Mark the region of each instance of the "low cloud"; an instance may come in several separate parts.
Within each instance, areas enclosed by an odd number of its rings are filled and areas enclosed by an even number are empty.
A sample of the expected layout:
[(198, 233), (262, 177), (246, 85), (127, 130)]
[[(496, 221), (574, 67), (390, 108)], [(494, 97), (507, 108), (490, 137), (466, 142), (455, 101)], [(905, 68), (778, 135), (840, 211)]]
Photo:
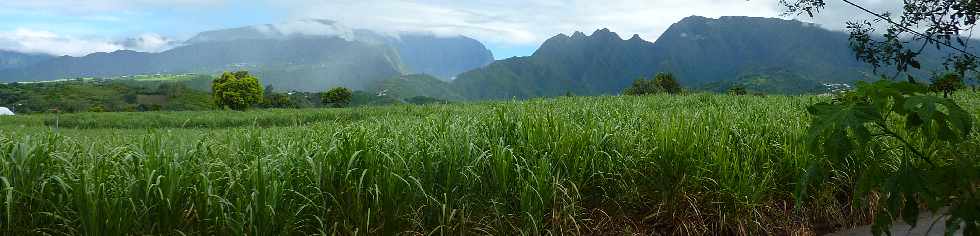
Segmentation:
[(519, 45), (536, 44), (556, 34), (608, 28), (623, 35), (638, 34), (649, 40), (654, 40), (673, 23), (687, 16), (696, 15), (715, 17), (730, 15), (765, 16), (779, 16), (777, 0), (744, 1), (720, 0), (662, 0), (658, 1), (640, 0), (617, 0), (605, 1), (583, 0), (505, 0), (489, 2), (481, 1), (429, 0), (412, 1), (400, 0), (317, 1), (313, 0), (283, 0), (282, 5), (293, 18), (316, 18), (335, 19), (356, 28), (365, 28), (386, 31), (422, 31), (445, 35), (466, 35), (490, 42)]
[(117, 43), (124, 48), (128, 50), (147, 52), (161, 52), (170, 49), (179, 45), (179, 41), (153, 33), (146, 33), (135, 37), (126, 39)]
[(163, 1), (157, 0), (10, 0), (6, 1), (0, 1), (0, 8), (7, 9), (32, 10), (41, 10), (63, 14), (76, 14), (80, 15), (119, 11), (135, 11), (148, 8), (175, 7), (209, 7), (222, 5), (227, 3), (227, 0), (167, 0)]
[(81, 56), (92, 52), (101, 51), (114, 51), (123, 49), (120, 45), (101, 40), (84, 39), (61, 35), (48, 31), (44, 31), (28, 29), (18, 29), (11, 32), (0, 32), (0, 48), (27, 53), (41, 53), (55, 55), (60, 55)]
[[(730, 15), (791, 18), (817, 23), (828, 29), (843, 30), (846, 21), (870, 19), (870, 15), (844, 3), (829, 1), (827, 8), (816, 17), (782, 15), (784, 8), (775, 0), (610, 0), (606, 1), (584, 0), (509, 0), (487, 1), (439, 0), (212, 0), (29, 0), (19, 1), (0, 1), (0, 9), (58, 15), (70, 15), (110, 25), (127, 17), (129, 13), (165, 9), (215, 9), (210, 13), (224, 16), (218, 18), (237, 19), (243, 12), (220, 11), (231, 4), (249, 4), (267, 6), (261, 10), (283, 15), (280, 21), (293, 23), (276, 25), (282, 33), (329, 34), (348, 35), (347, 29), (325, 27), (321, 24), (293, 20), (308, 19), (330, 19), (353, 28), (362, 28), (389, 33), (410, 32), (426, 32), (444, 36), (465, 35), (498, 47), (534, 47), (555, 34), (608, 28), (625, 37), (635, 34), (653, 42), (672, 24), (687, 16), (695, 15), (717, 17)], [(0, 32), (0, 49), (78, 56), (90, 53), (125, 49), (154, 52), (165, 50), (178, 45), (174, 39), (155, 34), (145, 34), (122, 40), (76, 36), (81, 34), (61, 34), (53, 32), (80, 32), (86, 30), (72, 27), (54, 28), (25, 24), (24, 28)], [(879, 12), (900, 12), (902, 1), (886, 0), (854, 0), (859, 4)], [(183, 35), (197, 33), (176, 31), (166, 33)], [(155, 14), (140, 15), (151, 18)]]
[(8, 32), (0, 32), (0, 49), (29, 53), (41, 53), (59, 56), (63, 55), (74, 56), (83, 56), (95, 52), (110, 52), (120, 50), (131, 50), (149, 52), (157, 52), (169, 49), (177, 45), (177, 41), (155, 34), (145, 34), (132, 38), (120, 41), (116, 41), (105, 39), (82, 38), (65, 35), (61, 35), (53, 32), (40, 30), (26, 29), (23, 28)]
[[(606, 1), (584, 0), (510, 0), (484, 1), (432, 0), (339, 0), (331, 1), (309, 0), (276, 0), (293, 18), (315, 18), (334, 19), (357, 28), (365, 28), (386, 31), (423, 31), (446, 35), (466, 35), (493, 43), (519, 45), (537, 44), (556, 34), (578, 31), (590, 32), (595, 29), (608, 28), (624, 36), (637, 34), (650, 41), (656, 40), (669, 26), (687, 16), (696, 15), (716, 18), (722, 16), (748, 16), (792, 18), (815, 23), (832, 30), (843, 30), (846, 21), (868, 19), (869, 15), (852, 6), (836, 2), (828, 2), (827, 9), (814, 18), (803, 16), (783, 16), (785, 8), (776, 0), (610, 0)], [(855, 0), (858, 4), (882, 12), (886, 11), (897, 12), (901, 11), (901, 2), (892, 0)]]

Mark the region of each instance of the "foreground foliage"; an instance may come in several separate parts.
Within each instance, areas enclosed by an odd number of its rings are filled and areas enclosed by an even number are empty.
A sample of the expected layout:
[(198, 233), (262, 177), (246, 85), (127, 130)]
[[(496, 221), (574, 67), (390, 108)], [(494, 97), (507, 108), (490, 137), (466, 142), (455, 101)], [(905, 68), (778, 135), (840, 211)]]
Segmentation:
[[(877, 235), (885, 234), (892, 225), (892, 219), (902, 218), (906, 223), (916, 226), (921, 206), (927, 206), (930, 211), (939, 212), (946, 207), (950, 208), (949, 217), (946, 221), (948, 236), (954, 233), (963, 225), (967, 235), (980, 235), (980, 196), (978, 192), (980, 181), (980, 167), (977, 156), (978, 150), (961, 144), (969, 140), (974, 125), (973, 116), (952, 100), (924, 94), (929, 90), (924, 86), (908, 82), (897, 83), (882, 80), (871, 84), (859, 82), (857, 91), (847, 93), (834, 103), (820, 103), (810, 107), (809, 112), (814, 115), (813, 124), (810, 128), (808, 144), (817, 151), (819, 157), (830, 157), (823, 161), (814, 162), (807, 177), (822, 182), (824, 176), (837, 169), (836, 175), (845, 175), (857, 179), (857, 187), (853, 191), (857, 203), (867, 203), (876, 216), (873, 232)], [(851, 172), (840, 172), (842, 167), (855, 163), (867, 163)], [(801, 190), (805, 196), (806, 189)]]
[[(0, 119), (0, 229), (0, 234), (248, 234), (257, 235), (304, 234), (567, 234), (631, 233), (704, 234), (789, 234), (832, 231), (837, 228), (869, 223), (872, 218), (846, 191), (857, 187), (858, 180), (838, 176), (812, 191), (807, 200), (795, 206), (794, 195), (799, 178), (815, 161), (805, 143), (810, 118), (805, 112), (806, 107), (824, 100), (815, 97), (687, 95), (637, 97), (567, 98), (500, 103), (378, 107), (354, 109), (274, 110), (244, 112), (136, 113), (126, 115), (89, 113), (61, 117), (67, 128), (54, 135), (43, 125), (48, 116), (5, 117)], [(975, 117), (980, 111), (980, 99), (975, 95), (956, 94), (957, 100)], [(835, 173), (854, 173), (873, 163), (868, 159), (857, 159), (849, 165), (836, 166)], [(980, 139), (974, 131), (960, 146), (964, 150), (980, 150)], [(210, 122), (216, 126), (180, 126), (198, 122)], [(72, 123), (74, 119), (93, 121)]]

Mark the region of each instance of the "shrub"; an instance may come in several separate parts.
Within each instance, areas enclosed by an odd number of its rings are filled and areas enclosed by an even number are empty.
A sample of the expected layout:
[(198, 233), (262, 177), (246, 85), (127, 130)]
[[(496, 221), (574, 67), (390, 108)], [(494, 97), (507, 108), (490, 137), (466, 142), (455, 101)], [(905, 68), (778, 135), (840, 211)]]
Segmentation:
[(267, 95), (264, 99), (262, 105), (267, 108), (295, 108), (298, 106), (292, 102), (290, 96), (280, 93), (273, 93)]
[(674, 77), (672, 73), (658, 73), (655, 77), (655, 83), (658, 88), (670, 94), (676, 94), (681, 92), (681, 87)]
[(671, 73), (659, 73), (652, 79), (641, 78), (634, 81), (632, 86), (623, 91), (625, 95), (630, 95), (634, 96), (652, 94), (663, 92), (674, 94), (680, 93), (682, 88)]

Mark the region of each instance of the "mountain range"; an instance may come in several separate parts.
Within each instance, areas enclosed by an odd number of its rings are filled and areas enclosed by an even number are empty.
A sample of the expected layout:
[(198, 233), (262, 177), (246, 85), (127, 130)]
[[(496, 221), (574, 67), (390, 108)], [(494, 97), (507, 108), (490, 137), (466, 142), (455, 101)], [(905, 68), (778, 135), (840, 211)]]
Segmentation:
[(29, 66), (45, 61), (49, 60), (54, 57), (46, 54), (33, 54), (16, 52), (12, 51), (0, 50), (0, 70), (15, 68), (25, 67)]
[[(452, 83), (461, 94), (466, 94), (472, 99), (501, 99), (557, 96), (569, 93), (580, 95), (619, 94), (635, 80), (642, 77), (650, 77), (659, 72), (672, 72), (684, 88), (722, 92), (733, 86), (742, 86), (758, 92), (789, 94), (812, 93), (828, 91), (826, 84), (851, 83), (860, 80), (875, 80), (871, 66), (858, 60), (851, 48), (848, 34), (825, 29), (810, 23), (772, 18), (731, 16), (714, 19), (692, 15), (672, 25), (654, 42), (648, 42), (635, 35), (626, 40), (607, 29), (599, 29), (589, 36), (577, 31), (570, 36), (562, 34), (550, 38), (531, 56), (506, 59), (462, 74)], [(942, 62), (948, 51), (928, 47), (920, 57), (924, 70), (910, 72), (923, 81), (932, 73), (943, 69)]]
[(356, 89), (363, 89), (374, 81), (404, 74), (420, 73), (429, 74), (448, 80), (458, 74), (493, 62), (493, 55), (480, 42), (463, 36), (447, 37), (418, 33), (388, 35), (366, 30), (348, 28), (335, 22), (322, 20), (305, 20), (274, 25), (262, 25), (203, 32), (185, 42), (182, 46), (158, 53), (150, 53), (131, 51), (119, 51), (108, 53), (96, 53), (81, 57), (65, 56), (30, 64), (0, 70), (0, 81), (37, 81), (81, 77), (108, 77), (138, 74), (203, 73), (210, 74), (234, 70), (248, 70), (261, 77), (265, 83), (287, 90), (318, 91), (340, 86)]
[[(625, 40), (607, 29), (601, 29), (588, 36), (580, 31), (568, 36), (562, 34), (548, 39), (532, 56), (507, 59), (463, 74), (454, 82), (463, 94), (472, 94), (475, 99), (525, 98), (544, 96), (556, 96), (568, 93), (583, 95), (617, 94), (630, 85), (633, 80), (660, 72), (672, 72), (686, 88), (730, 86), (745, 78), (771, 74), (783, 78), (791, 75), (792, 81), (768, 80), (775, 82), (804, 83), (811, 87), (826, 82), (843, 82), (863, 79), (869, 68), (854, 57), (846, 34), (821, 28), (811, 24), (797, 21), (768, 18), (742, 17), (723, 17), (716, 19), (693, 16), (671, 25), (656, 42), (648, 42), (635, 35)], [(777, 89), (766, 92), (791, 93), (799, 91), (786, 89)]]
[[(361, 29), (350, 29), (332, 21), (310, 20), (203, 32), (185, 42), (183, 46), (159, 53), (124, 51), (92, 54), (84, 57), (61, 57), (50, 59), (20, 59), (0, 72), (0, 81), (45, 80), (85, 76), (102, 77), (147, 73), (215, 73), (228, 70), (249, 70), (280, 90), (322, 91), (330, 87), (343, 86), (373, 93), (387, 91), (405, 98), (410, 95), (449, 99), (475, 100), (544, 97), (568, 94), (585, 95), (618, 94), (636, 79), (662, 72), (672, 72), (683, 86), (690, 89), (721, 91), (733, 86), (744, 86), (760, 92), (793, 94), (822, 91), (829, 83), (849, 83), (859, 80), (873, 79), (871, 67), (855, 58), (846, 33), (828, 30), (810, 23), (784, 19), (733, 16), (716, 19), (692, 16), (673, 24), (653, 43), (635, 35), (626, 39), (608, 29), (600, 29), (589, 35), (578, 31), (570, 35), (560, 34), (548, 39), (530, 56), (494, 61), (492, 53), (479, 41), (462, 36), (446, 37), (415, 33), (387, 34)], [(930, 49), (922, 56), (923, 68), (940, 69), (944, 51)], [(916, 72), (924, 76), (932, 71)]]

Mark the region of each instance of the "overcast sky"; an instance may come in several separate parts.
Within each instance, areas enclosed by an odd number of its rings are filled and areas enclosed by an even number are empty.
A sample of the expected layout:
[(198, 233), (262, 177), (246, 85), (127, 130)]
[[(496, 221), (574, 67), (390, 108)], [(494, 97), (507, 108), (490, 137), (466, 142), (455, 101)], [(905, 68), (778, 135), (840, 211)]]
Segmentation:
[[(446, 35), (463, 35), (475, 38), (487, 44), (498, 58), (529, 55), (546, 39), (556, 34), (580, 31), (588, 33), (601, 28), (608, 28), (624, 37), (636, 34), (652, 42), (674, 22), (691, 15), (711, 17), (734, 15), (743, 16), (781, 17), (782, 8), (776, 0), (482, 0), (157, 0), (0, 0), (0, 49), (76, 56), (123, 49), (154, 52), (168, 49), (200, 31), (269, 23), (278, 23), (311, 18), (336, 20), (347, 26), (388, 32), (423, 31)], [(818, 23), (829, 29), (840, 30), (846, 20), (864, 19), (869, 17), (837, 0), (828, 0), (828, 9), (817, 18), (801, 17), (797, 19)], [(897, 11), (901, 0), (856, 0), (860, 4), (879, 11)]]

